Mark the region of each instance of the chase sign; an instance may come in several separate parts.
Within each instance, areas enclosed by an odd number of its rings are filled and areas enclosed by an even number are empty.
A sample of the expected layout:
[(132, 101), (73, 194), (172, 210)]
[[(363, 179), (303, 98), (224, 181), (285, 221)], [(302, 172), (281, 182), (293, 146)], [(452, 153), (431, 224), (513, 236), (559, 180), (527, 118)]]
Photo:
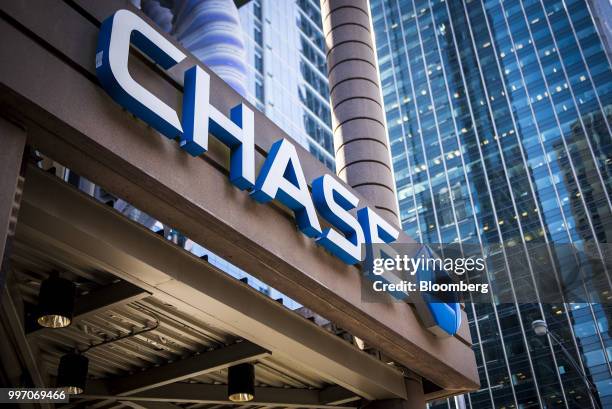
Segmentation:
[[(309, 189), (293, 142), (283, 138), (273, 144), (258, 175), (255, 170), (254, 113), (243, 102), (232, 109), (227, 117), (209, 103), (210, 89), (210, 75), (197, 65), (185, 70), (182, 109), (181, 115), (132, 78), (128, 70), (128, 59), (132, 44), (162, 68), (166, 70), (178, 64), (188, 56), (137, 15), (127, 10), (119, 10), (104, 21), (100, 31), (96, 53), (96, 72), (102, 86), (115, 101), (168, 138), (179, 142), (179, 147), (195, 157), (207, 152), (209, 134), (230, 148), (230, 182), (238, 188), (250, 192), (251, 197), (258, 202), (265, 203), (276, 200), (293, 211), (297, 225), (301, 232), (347, 264), (353, 265), (364, 261), (363, 244), (395, 242), (400, 232), (369, 207), (359, 207), (360, 199), (330, 174), (325, 174), (312, 181), (312, 196)], [(443, 325), (445, 334), (454, 334), (459, 326), (460, 311), (455, 308), (443, 309), (456, 315), (450, 320), (458, 325)], [(317, 214), (327, 221), (331, 227), (322, 229)], [(441, 319), (446, 323), (450, 319)]]

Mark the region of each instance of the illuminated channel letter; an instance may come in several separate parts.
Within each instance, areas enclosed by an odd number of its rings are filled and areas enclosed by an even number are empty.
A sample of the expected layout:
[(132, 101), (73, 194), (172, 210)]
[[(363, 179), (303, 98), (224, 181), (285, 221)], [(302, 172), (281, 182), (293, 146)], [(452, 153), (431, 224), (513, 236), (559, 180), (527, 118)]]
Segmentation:
[(353, 194), (338, 181), (330, 175), (326, 174), (312, 181), (312, 196), (316, 208), (323, 218), (340, 231), (342, 235), (332, 228), (326, 228), (317, 242), (346, 263), (351, 265), (362, 261), (362, 246), (364, 242), (364, 234), (360, 224), (354, 216), (350, 214), (349, 210), (356, 208), (359, 202), (358, 197)]
[(132, 78), (128, 70), (128, 60), (131, 43), (149, 57), (162, 68), (167, 70), (185, 59), (187, 56), (137, 15), (127, 10), (119, 10), (105, 20), (101, 26), (96, 53), (96, 73), (104, 89), (119, 104), (167, 137), (174, 138), (182, 135), (183, 131), (176, 111), (154, 95)]
[(321, 229), (296, 150), (294, 145), (284, 138), (273, 144), (258, 176), (252, 196), (255, 200), (261, 203), (277, 200), (294, 211), (298, 227), (306, 236), (313, 238), (317, 237), (322, 233)]
[(380, 216), (368, 207), (364, 207), (357, 212), (357, 216), (365, 235), (365, 242), (368, 244), (379, 244), (390, 243), (396, 240), (400, 232), (387, 222)]
[(185, 72), (183, 107), (182, 119), (185, 130), (179, 146), (194, 156), (199, 156), (208, 150), (208, 136), (209, 132), (230, 148), (230, 181), (241, 189), (249, 189), (253, 187), (255, 181), (254, 148), (254, 114), (246, 105), (242, 103), (231, 109), (229, 119), (209, 103), (210, 89), (210, 75), (198, 66), (194, 66)]

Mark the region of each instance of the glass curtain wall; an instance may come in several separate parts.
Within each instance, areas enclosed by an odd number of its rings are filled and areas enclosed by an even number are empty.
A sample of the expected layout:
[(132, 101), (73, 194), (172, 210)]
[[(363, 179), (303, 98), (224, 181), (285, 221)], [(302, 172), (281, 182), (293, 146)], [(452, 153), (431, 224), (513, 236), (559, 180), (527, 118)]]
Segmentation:
[[(588, 245), (601, 257), (609, 256), (612, 233), (612, 144), (611, 139), (612, 103), (612, 72), (589, 5), (581, 0), (370, 0), (391, 147), (403, 228), (408, 234), (424, 243), (471, 243), (486, 248), (503, 243), (502, 266), (489, 266), (488, 278), (494, 288), (498, 278), (514, 284), (501, 290), (516, 300), (518, 291), (529, 291), (520, 286), (521, 280), (534, 280), (537, 273), (527, 267), (525, 276), (512, 275), (512, 263), (529, 263), (525, 255), (534, 244), (549, 247), (568, 243), (580, 248)], [(494, 290), (489, 303), (476, 303), (466, 306), (482, 388), (460, 400), (454, 399), (436, 403), (435, 408), (464, 406), (475, 408), (588, 408), (593, 406), (584, 384), (559, 347), (532, 333), (531, 321), (544, 318), (596, 386), (600, 407), (612, 407), (612, 340), (610, 336), (612, 309), (608, 287), (586, 303), (540, 303), (537, 292), (532, 295), (533, 303), (500, 303)], [(564, 265), (555, 263), (561, 277)]]

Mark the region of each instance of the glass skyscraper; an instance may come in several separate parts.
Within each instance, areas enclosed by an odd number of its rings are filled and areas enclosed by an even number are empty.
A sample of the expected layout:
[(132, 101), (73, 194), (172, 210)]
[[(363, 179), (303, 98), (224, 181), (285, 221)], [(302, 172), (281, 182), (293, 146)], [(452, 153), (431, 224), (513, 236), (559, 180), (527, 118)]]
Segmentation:
[[(423, 243), (472, 243), (487, 249), (496, 242), (513, 251), (513, 263), (524, 258), (530, 246), (571, 244), (579, 248), (588, 247), (601, 257), (609, 257), (612, 234), (612, 144), (611, 140), (612, 102), (612, 73), (605, 40), (607, 33), (599, 33), (607, 19), (583, 0), (370, 0), (386, 113), (403, 228), (410, 235)], [(531, 321), (544, 318), (594, 384), (599, 406), (612, 408), (612, 341), (611, 337), (612, 311), (608, 287), (583, 303), (538, 303), (540, 294), (533, 294), (534, 303), (500, 302), (494, 290), (490, 301), (466, 305), (480, 377), (481, 389), (464, 397), (465, 405), (472, 408), (591, 408), (593, 404), (583, 381), (559, 348), (531, 331)], [(505, 274), (508, 283), (537, 279), (537, 273), (528, 266), (526, 278), (514, 275), (504, 252), (505, 266), (489, 266), (488, 277), (495, 288), (495, 280)], [(434, 403), (436, 407), (456, 407), (456, 399)], [(516, 300), (520, 298), (516, 287), (502, 289)]]
[(247, 98), (271, 119), (332, 170), (334, 168), (333, 143), (326, 60), (319, 0), (278, 1), (270, 0), (252, 0), (239, 9), (240, 16), (247, 54), (247, 71), (248, 85)]

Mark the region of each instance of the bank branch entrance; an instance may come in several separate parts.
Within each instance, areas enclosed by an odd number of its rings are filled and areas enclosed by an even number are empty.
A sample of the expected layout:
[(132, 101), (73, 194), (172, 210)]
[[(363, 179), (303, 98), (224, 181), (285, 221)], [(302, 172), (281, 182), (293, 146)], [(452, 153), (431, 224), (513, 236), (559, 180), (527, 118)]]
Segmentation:
[[(381, 302), (361, 301), (361, 243), (371, 241), (411, 242), (397, 226), (379, 216), (375, 210), (265, 116), (250, 105), (171, 38), (159, 32), (128, 1), (50, 0), (41, 8), (34, 1), (3, 2), (1, 27), (0, 112), (2, 303), (2, 382), (8, 386), (53, 387), (80, 372), (66, 356), (87, 357), (84, 383), (76, 385), (69, 403), (41, 403), (46, 407), (231, 407), (238, 402), (245, 407), (423, 407), (424, 401), (457, 394), (479, 387), (466, 316), (455, 334), (439, 337), (429, 330), (411, 304), (394, 302), (381, 293)], [(305, 306), (298, 312), (292, 311), (203, 259), (135, 222), (70, 183), (70, 174), (78, 175), (181, 233)], [(73, 306), (68, 323), (40, 325), (41, 289), (55, 278), (73, 283)]]

